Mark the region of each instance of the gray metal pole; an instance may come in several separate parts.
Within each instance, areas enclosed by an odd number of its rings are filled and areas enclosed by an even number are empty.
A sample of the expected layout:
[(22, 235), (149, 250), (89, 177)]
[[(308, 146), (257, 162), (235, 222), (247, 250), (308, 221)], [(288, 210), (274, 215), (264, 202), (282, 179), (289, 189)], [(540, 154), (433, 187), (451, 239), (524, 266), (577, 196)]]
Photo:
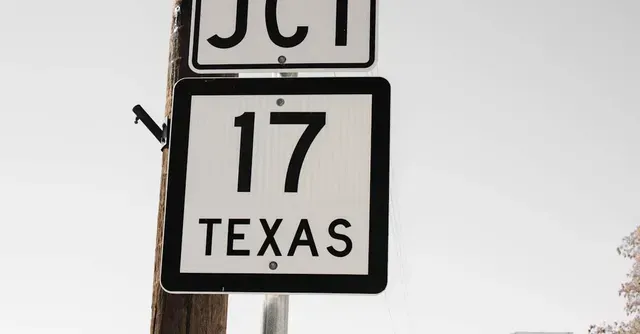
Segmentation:
[[(280, 294), (276, 295), (267, 294), (269, 295), (265, 295), (263, 310), (262, 334), (288, 334), (288, 322), (289, 300), (289, 296)], [(297, 77), (297, 73), (279, 73), (278, 77)]]
[(288, 322), (289, 300), (289, 295), (266, 295), (264, 301), (262, 334), (288, 334)]

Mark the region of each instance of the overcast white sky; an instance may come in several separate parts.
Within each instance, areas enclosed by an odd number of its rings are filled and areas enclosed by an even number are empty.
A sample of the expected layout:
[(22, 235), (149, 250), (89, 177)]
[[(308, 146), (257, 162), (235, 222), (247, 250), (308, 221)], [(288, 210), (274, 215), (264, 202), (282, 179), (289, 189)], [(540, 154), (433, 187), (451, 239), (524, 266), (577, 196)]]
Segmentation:
[[(422, 1), (398, 0), (381, 2), (379, 67), (371, 74), (385, 76), (392, 84), (392, 147), (390, 283), (386, 292), (378, 296), (296, 296), (291, 298), (290, 333), (385, 333), (494, 334), (536, 330), (585, 332), (591, 322), (624, 319), (623, 300), (616, 294), (630, 264), (614, 252), (621, 239), (640, 222), (640, 99), (637, 91), (640, 86), (640, 1), (522, 1), (470, 0)], [(0, 333), (144, 333), (148, 331), (161, 157), (158, 145), (141, 124), (134, 126), (131, 107), (139, 102), (160, 122), (163, 113), (171, 1), (132, 0), (90, 1), (0, 1), (1, 140), (3, 148), (0, 172)], [(229, 333), (259, 333), (262, 296), (232, 296), (230, 306)]]

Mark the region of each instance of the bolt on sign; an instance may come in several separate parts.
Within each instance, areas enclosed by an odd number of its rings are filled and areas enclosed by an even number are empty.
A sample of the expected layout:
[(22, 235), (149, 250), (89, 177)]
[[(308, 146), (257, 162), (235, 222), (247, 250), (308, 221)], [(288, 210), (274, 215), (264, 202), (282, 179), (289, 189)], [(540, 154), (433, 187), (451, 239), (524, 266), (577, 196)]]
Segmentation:
[(339, 293), (374, 294), (385, 290), (387, 278), (389, 173), (390, 85), (385, 79), (374, 77), (347, 78), (188, 78), (180, 80), (175, 86), (170, 139), (164, 238), (162, 253), (161, 286), (170, 293), (218, 293), (241, 292), (274, 293)]
[(377, 0), (191, 0), (191, 29), (188, 62), (192, 72), (202, 74), (223, 72), (292, 71), (337, 70), (366, 71), (373, 67), (376, 59)]

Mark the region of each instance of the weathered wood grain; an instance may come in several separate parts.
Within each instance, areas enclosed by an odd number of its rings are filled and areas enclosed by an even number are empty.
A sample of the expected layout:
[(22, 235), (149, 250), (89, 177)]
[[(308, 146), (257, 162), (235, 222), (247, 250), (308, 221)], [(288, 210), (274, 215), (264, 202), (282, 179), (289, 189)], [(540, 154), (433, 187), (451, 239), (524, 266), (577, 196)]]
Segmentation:
[[(160, 263), (163, 238), (164, 220), (163, 216), (166, 197), (166, 179), (168, 167), (168, 152), (165, 148), (162, 153), (162, 166), (156, 243), (152, 303), (152, 316), (150, 330), (150, 334), (226, 334), (227, 310), (228, 295), (176, 295), (167, 293), (160, 287)], [(187, 43), (186, 34), (181, 32), (182, 26), (189, 23), (183, 21), (180, 10), (183, 0), (175, 0), (173, 18), (171, 28), (168, 75), (167, 82), (165, 116), (169, 116), (171, 111), (173, 88), (174, 84), (183, 76), (182, 72), (185, 67), (181, 63), (180, 48), (183, 43)]]

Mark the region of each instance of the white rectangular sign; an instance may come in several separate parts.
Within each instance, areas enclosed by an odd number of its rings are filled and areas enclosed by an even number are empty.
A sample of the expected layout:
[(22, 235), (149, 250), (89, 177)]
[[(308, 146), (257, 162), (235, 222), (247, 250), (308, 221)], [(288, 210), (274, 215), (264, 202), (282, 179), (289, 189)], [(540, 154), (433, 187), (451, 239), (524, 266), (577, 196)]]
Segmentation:
[(194, 72), (202, 74), (224, 72), (264, 71), (341, 70), (368, 70), (374, 66), (376, 57), (376, 18), (377, 0), (193, 0), (192, 6), (189, 65)]
[[(382, 78), (292, 78), (284, 79), (182, 79), (176, 87), (171, 129), (170, 158), (162, 286), (171, 291), (259, 291), (300, 292), (380, 292), (386, 283), (389, 123), (389, 85)], [(215, 278), (203, 279), (203, 286), (192, 282), (208, 275)], [(247, 281), (239, 281), (227, 275), (243, 275)]]

